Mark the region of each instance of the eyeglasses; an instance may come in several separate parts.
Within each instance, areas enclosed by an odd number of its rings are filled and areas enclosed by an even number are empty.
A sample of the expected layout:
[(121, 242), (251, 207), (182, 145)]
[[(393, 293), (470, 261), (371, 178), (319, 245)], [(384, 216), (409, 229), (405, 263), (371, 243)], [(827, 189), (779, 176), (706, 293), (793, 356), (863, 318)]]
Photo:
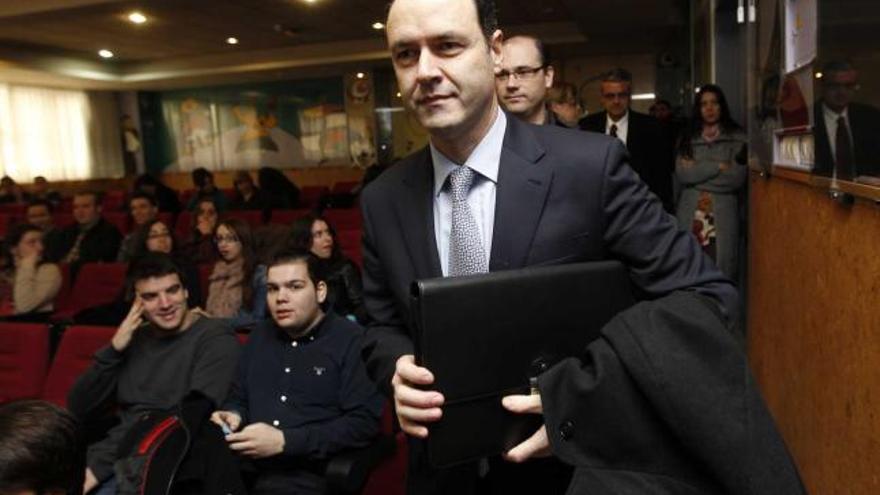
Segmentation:
[(542, 70), (547, 66), (542, 65), (534, 68), (524, 67), (517, 68), (512, 71), (502, 70), (495, 74), (496, 79), (503, 82), (508, 80), (512, 77), (516, 80), (528, 80), (534, 78), (538, 72)]
[(223, 236), (219, 235), (214, 237), (214, 241), (216, 244), (227, 243), (234, 243), (239, 242), (239, 239), (235, 236)]

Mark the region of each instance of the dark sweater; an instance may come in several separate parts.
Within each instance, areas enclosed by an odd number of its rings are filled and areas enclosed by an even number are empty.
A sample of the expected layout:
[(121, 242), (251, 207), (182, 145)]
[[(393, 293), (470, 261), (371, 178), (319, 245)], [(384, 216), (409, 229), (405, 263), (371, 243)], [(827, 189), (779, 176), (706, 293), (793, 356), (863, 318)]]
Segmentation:
[(256, 463), (261, 470), (271, 470), (300, 465), (305, 461), (322, 460), (343, 449), (366, 445), (378, 432), (383, 401), (376, 388), (367, 376), (360, 354), (363, 332), (359, 326), (330, 312), (309, 334), (298, 339), (292, 339), (271, 321), (265, 321), (253, 331), (244, 349), (230, 397), (224, 409), (236, 411), (242, 416), (242, 426), (262, 422), (283, 430), (285, 441), (284, 454)]
[(86, 464), (101, 482), (112, 475), (118, 442), (142, 412), (153, 410), (165, 410), (177, 405), (190, 391), (199, 391), (217, 404), (222, 404), (234, 374), (240, 348), (231, 327), (219, 320), (202, 317), (184, 332), (171, 335), (163, 335), (160, 330), (150, 326), (136, 330), (128, 347), (121, 353), (109, 345), (95, 353), (95, 362), (76, 382), (68, 397), (68, 408), (78, 416), (86, 417), (114, 398), (119, 407), (120, 424), (110, 430), (107, 437), (89, 447)]

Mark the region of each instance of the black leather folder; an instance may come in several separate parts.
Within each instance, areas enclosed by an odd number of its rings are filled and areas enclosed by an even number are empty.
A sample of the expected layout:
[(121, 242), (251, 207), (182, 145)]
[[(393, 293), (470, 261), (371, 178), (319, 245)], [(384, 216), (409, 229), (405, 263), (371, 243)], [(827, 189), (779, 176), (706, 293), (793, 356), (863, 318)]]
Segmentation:
[(529, 437), (541, 424), (541, 416), (509, 414), (501, 405), (501, 397), (515, 393), (530, 393), (530, 380), (563, 358), (580, 354), (611, 318), (635, 302), (627, 270), (618, 262), (605, 261), (505, 271), (479, 275), (415, 281), (412, 288), (417, 362), (434, 373), (435, 383), (430, 388), (446, 396), (442, 419), (429, 427), (427, 445), (429, 462), (437, 468), (502, 453)]

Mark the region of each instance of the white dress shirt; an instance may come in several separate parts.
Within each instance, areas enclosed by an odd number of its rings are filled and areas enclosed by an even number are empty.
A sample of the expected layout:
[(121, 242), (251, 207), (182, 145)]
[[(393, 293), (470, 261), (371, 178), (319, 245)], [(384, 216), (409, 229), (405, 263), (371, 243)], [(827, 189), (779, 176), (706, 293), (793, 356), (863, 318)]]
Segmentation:
[[(852, 147), (852, 130), (848, 116), (848, 109), (846, 108), (839, 114), (822, 103), (824, 121), (827, 133), (831, 152), (832, 160), (836, 160), (836, 138), (839, 118), (843, 117), (848, 129), (849, 139)], [(832, 167), (832, 171), (836, 177), (836, 167)]]
[(627, 111), (623, 117), (617, 122), (613, 121), (609, 114), (606, 113), (606, 127), (605, 132), (606, 136), (611, 134), (610, 130), (612, 125), (617, 125), (617, 138), (625, 145), (627, 145), (628, 127), (628, 120), (629, 112)]
[[(505, 113), (499, 110), (493, 124), (487, 133), (462, 165), (468, 166), (476, 172), (473, 184), (468, 194), (468, 204), (478, 226), (487, 261), (490, 261), (495, 212), (496, 188), (502, 147), (506, 126)], [(448, 275), (449, 242), (451, 231), (452, 203), (449, 192), (445, 186), (448, 176), (458, 165), (442, 154), (431, 143), (430, 150), (433, 164), (434, 178), (434, 197), (433, 208), (435, 237), (443, 275)]]

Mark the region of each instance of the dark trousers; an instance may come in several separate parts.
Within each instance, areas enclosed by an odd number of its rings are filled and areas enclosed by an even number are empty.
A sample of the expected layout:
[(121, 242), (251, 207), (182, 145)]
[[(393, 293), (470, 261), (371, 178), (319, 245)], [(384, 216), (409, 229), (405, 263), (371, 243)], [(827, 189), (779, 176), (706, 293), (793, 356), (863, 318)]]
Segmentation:
[(288, 472), (275, 472), (261, 473), (257, 474), (252, 488), (249, 493), (252, 495), (322, 495), (326, 493), (326, 483), (324, 477), (314, 473), (304, 470), (295, 470)]

